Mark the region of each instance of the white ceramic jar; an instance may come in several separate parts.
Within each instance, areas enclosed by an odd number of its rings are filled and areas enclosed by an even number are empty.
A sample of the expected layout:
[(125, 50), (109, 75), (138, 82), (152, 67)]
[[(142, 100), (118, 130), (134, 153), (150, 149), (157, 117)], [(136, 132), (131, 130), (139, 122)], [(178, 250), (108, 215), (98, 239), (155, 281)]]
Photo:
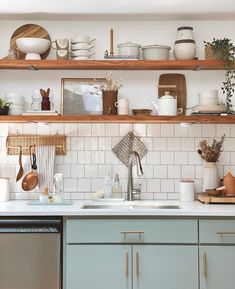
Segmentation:
[(168, 60), (169, 58), (169, 52), (171, 48), (172, 47), (160, 45), (155, 44), (157, 45), (149, 45), (142, 47), (143, 53), (143, 59), (146, 60)]
[(125, 42), (127, 43), (122, 43), (117, 45), (118, 51), (118, 55), (123, 56), (131, 56), (138, 57), (139, 59), (140, 49), (141, 45), (139, 44), (134, 43), (130, 42)]
[(178, 27), (177, 29), (177, 33), (176, 40), (180, 40), (189, 39), (193, 40), (194, 39), (193, 36), (193, 28), (189, 26), (181, 26), (183, 27)]
[(179, 40), (175, 41), (174, 50), (174, 56), (176, 60), (192, 60), (195, 58), (196, 54), (196, 48), (195, 41), (191, 39), (187, 39), (183, 40)]

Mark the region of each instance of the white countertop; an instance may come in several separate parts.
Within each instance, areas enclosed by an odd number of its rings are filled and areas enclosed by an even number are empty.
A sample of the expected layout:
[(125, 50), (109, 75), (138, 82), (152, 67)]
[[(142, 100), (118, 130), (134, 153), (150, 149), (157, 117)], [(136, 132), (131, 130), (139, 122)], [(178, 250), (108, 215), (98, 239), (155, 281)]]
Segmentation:
[[(193, 202), (184, 203), (176, 201), (148, 201), (124, 202), (114, 203), (118, 207), (114, 209), (81, 209), (86, 204), (98, 204), (92, 201), (73, 201), (73, 205), (28, 205), (29, 200), (19, 201), (14, 201), (16, 200), (0, 203), (0, 216), (52, 216), (102, 216), (154, 216), (185, 217), (190, 216), (207, 217), (235, 217), (235, 205), (205, 205), (197, 201)], [(143, 208), (139, 209), (133, 209), (129, 207), (134, 204), (147, 205), (172, 205), (178, 204), (181, 209), (147, 209)], [(109, 205), (113, 203), (102, 202), (98, 202), (99, 205)]]

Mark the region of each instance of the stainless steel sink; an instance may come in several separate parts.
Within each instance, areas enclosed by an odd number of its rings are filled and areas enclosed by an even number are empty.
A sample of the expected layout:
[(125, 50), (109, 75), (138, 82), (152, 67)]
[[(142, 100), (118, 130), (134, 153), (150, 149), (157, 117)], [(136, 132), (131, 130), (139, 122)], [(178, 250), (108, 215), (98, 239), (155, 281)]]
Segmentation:
[(82, 208), (82, 209), (86, 209), (105, 210), (150, 210), (175, 209), (180, 209), (180, 206), (176, 204), (134, 204), (130, 204), (124, 203), (122, 204), (85, 204)]

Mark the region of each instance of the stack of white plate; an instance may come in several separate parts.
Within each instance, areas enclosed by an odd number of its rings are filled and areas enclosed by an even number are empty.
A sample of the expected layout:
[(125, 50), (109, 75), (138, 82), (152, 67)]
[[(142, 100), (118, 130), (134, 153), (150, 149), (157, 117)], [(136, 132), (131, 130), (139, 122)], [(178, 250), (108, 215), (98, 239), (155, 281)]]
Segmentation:
[(9, 110), (9, 115), (22, 115), (23, 112), (24, 114), (25, 108), (25, 98), (17, 93), (16, 93), (11, 92), (7, 93), (5, 98), (6, 100), (7, 101), (11, 103)]
[(95, 40), (96, 39), (92, 39), (87, 35), (83, 35), (85, 36), (79, 36), (71, 38), (71, 58), (74, 60), (89, 60), (94, 59), (95, 51), (94, 52), (95, 46), (94, 42)]

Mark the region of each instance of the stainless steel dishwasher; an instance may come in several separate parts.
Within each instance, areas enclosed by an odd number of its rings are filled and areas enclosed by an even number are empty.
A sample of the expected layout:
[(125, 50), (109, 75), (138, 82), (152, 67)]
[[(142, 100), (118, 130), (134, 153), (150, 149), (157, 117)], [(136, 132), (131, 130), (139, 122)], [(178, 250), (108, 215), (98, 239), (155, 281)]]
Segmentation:
[(0, 289), (60, 289), (62, 282), (61, 274), (62, 248), (61, 244), (62, 236), (62, 220), (59, 218), (9, 218), (5, 219), (1, 218), (0, 221)]

